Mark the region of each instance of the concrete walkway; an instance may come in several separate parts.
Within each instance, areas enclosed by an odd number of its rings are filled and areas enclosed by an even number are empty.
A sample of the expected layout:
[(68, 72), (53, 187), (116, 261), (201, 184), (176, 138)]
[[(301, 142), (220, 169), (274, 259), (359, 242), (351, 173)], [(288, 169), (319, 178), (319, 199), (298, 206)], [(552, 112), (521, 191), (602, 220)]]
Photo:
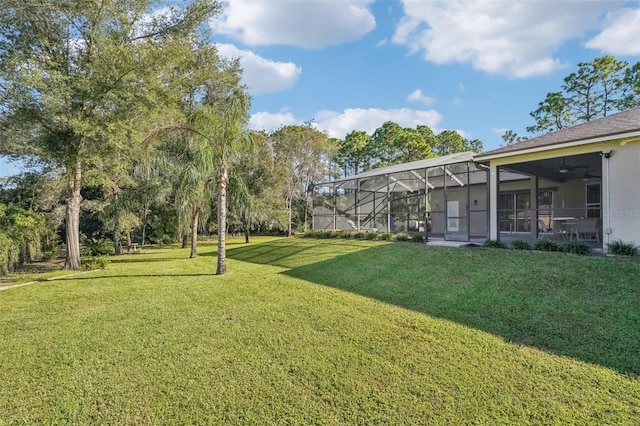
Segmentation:
[(31, 285), (36, 283), (40, 283), (57, 280), (77, 275), (80, 275), (98, 271), (98, 270), (93, 270), (87, 271), (77, 272), (61, 276), (53, 277), (40, 280), (33, 281), (17, 284), (6, 286), (0, 286), (0, 291)]

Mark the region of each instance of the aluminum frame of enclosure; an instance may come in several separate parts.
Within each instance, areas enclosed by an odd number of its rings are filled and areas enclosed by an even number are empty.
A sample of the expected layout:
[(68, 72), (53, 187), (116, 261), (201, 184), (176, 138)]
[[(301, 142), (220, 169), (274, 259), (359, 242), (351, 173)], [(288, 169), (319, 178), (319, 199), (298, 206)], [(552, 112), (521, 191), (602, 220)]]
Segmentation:
[(378, 231), (398, 233), (422, 234), (427, 239), (431, 237), (443, 238), (447, 240), (468, 241), (472, 238), (486, 238), (488, 225), (487, 169), (473, 163), (474, 152), (465, 152), (371, 170), (357, 175), (320, 184), (316, 188), (313, 207), (313, 230)]

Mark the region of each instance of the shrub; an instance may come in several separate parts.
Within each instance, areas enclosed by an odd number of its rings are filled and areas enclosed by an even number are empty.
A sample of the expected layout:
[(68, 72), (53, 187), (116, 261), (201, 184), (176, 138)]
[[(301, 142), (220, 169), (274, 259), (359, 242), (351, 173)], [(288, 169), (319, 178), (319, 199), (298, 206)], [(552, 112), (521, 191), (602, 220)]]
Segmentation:
[(514, 240), (511, 244), (511, 248), (517, 250), (530, 250), (531, 248), (530, 244), (526, 241), (522, 240)]
[(345, 239), (349, 239), (353, 237), (353, 232), (349, 231), (339, 231), (336, 233), (338, 238)]
[(360, 231), (358, 231), (353, 233), (352, 237), (356, 239), (365, 239), (366, 237), (366, 232)]
[(553, 241), (545, 239), (541, 239), (536, 241), (533, 247), (534, 250), (545, 251), (549, 251), (551, 252), (556, 251), (560, 251), (560, 246), (556, 243)]
[(375, 231), (371, 231), (369, 232), (365, 232), (365, 239), (370, 240), (374, 240), (378, 239), (379, 233)]
[(565, 243), (559, 248), (566, 253), (580, 254), (583, 255), (591, 253), (591, 249), (585, 242), (572, 240)]
[(81, 265), (83, 269), (87, 270), (104, 269), (110, 262), (109, 257), (102, 255), (98, 256), (89, 256), (81, 257)]
[(493, 240), (489, 239), (484, 242), (483, 246), (489, 248), (506, 248), (506, 247), (502, 242), (498, 240)]
[(393, 234), (390, 232), (384, 232), (379, 234), (379, 239), (382, 240), (387, 240), (387, 241), (392, 239)]
[(116, 252), (112, 241), (108, 239), (104, 238), (84, 238), (84, 246), (81, 250), (81, 255), (90, 257), (91, 256), (97, 256), (112, 255)]
[(638, 254), (638, 250), (640, 246), (636, 246), (634, 242), (625, 243), (621, 240), (615, 240), (607, 244), (609, 254), (629, 256), (634, 256)]
[(49, 262), (56, 258), (56, 254), (55, 250), (48, 250), (42, 252), (41, 257), (44, 262)]
[(398, 233), (397, 235), (396, 233), (395, 239), (398, 241), (408, 241), (412, 238), (411, 237), (409, 234), (405, 233)]
[(414, 234), (411, 238), (412, 241), (415, 242), (419, 242), (419, 243), (423, 242), (423, 235), (419, 234)]

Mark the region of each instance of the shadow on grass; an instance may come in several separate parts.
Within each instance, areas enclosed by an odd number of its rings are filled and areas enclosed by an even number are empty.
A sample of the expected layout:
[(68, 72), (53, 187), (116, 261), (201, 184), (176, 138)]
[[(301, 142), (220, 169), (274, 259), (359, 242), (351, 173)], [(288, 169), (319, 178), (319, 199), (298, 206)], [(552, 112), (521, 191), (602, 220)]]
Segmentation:
[(354, 293), (491, 333), (511, 342), (525, 345), (599, 365), (633, 376), (640, 375), (640, 286), (636, 283), (640, 268), (640, 262), (544, 253), (429, 247), (420, 244), (398, 243), (369, 246), (342, 242), (278, 241), (228, 250), (228, 258), (249, 262), (282, 266), (290, 269), (282, 273), (289, 276)]
[(121, 275), (105, 275), (84, 277), (74, 276), (56, 278), (55, 281), (92, 281), (106, 279), (125, 279), (148, 278), (157, 278), (180, 277), (214, 277), (217, 275), (213, 272), (209, 274), (197, 273), (179, 273), (173, 274), (169, 273), (155, 274), (143, 274)]

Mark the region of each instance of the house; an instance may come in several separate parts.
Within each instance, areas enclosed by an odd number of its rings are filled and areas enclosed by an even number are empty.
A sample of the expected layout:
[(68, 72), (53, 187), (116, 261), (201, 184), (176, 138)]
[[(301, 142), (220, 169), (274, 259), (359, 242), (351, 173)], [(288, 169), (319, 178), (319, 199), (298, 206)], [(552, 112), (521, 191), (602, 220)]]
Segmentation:
[[(640, 106), (588, 122), (474, 156), (475, 161), (489, 166), (489, 238), (498, 240), (508, 223), (515, 232), (529, 232), (535, 239), (540, 231), (539, 223), (558, 234), (575, 233), (580, 223), (596, 223), (597, 231), (592, 237), (606, 249), (608, 243), (615, 240), (640, 242)], [(499, 176), (505, 171), (529, 175), (529, 190), (511, 189)], [(567, 222), (572, 222), (573, 229), (562, 226)], [(510, 218), (517, 218), (509, 224)]]
[(638, 107), (481, 154), (465, 152), (376, 169), (318, 185), (314, 199), (314, 229), (359, 229), (375, 229), (392, 232), (424, 233), (425, 237), (462, 241), (496, 239), (576, 238), (589, 241), (592, 246), (605, 249), (608, 242), (618, 240), (640, 242), (640, 107)]

